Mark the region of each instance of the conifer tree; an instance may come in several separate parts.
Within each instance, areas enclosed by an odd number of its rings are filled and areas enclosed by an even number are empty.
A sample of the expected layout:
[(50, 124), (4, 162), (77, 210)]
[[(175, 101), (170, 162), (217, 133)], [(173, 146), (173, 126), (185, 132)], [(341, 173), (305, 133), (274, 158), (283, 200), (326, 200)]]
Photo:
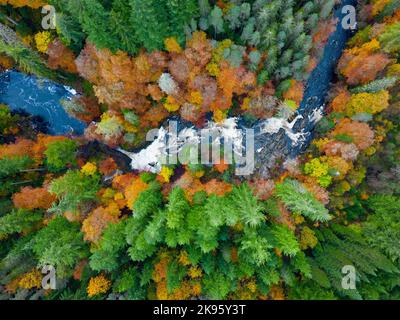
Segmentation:
[(44, 153), (46, 157), (46, 164), (50, 171), (56, 172), (60, 171), (64, 169), (69, 165), (74, 165), (76, 162), (76, 154), (78, 145), (76, 141), (68, 139), (60, 141), (56, 141), (48, 145), (47, 149)]
[(19, 233), (23, 231), (27, 231), (36, 224), (42, 220), (43, 214), (39, 211), (35, 211), (33, 212), (28, 210), (22, 209), (17, 209), (6, 215), (0, 217), (0, 238), (3, 238), (14, 233)]
[(282, 183), (277, 185), (276, 188), (275, 195), (290, 209), (295, 212), (298, 212), (305, 216), (313, 221), (319, 221), (323, 222), (328, 221), (331, 219), (327, 209), (318, 201), (314, 197), (309, 191), (305, 189), (303, 185), (296, 180), (288, 179)]
[(121, 266), (123, 259), (121, 259), (121, 254), (123, 253), (123, 249), (127, 246), (125, 239), (125, 234), (126, 220), (123, 220), (118, 223), (114, 224), (109, 224), (104, 232), (100, 241), (99, 240), (98, 248), (96, 248), (90, 257), (90, 266), (93, 270), (98, 271), (115, 271)]
[(88, 250), (87, 246), (83, 240), (83, 235), (80, 230), (79, 224), (70, 222), (63, 217), (56, 217), (44, 228), (37, 233), (32, 240), (31, 247), (37, 258), (40, 265), (51, 265), (55, 267), (57, 271), (57, 276), (62, 277), (68, 274), (80, 259), (86, 258), (88, 254)]
[(119, 48), (118, 39), (112, 36), (112, 31), (109, 24), (110, 18), (110, 14), (98, 0), (72, 0), (68, 2), (68, 7), (69, 13), (77, 15), (78, 21), (80, 22), (82, 29), (88, 36), (88, 40), (96, 45), (99, 49), (106, 48), (115, 51)]
[(57, 179), (53, 180), (49, 188), (50, 192), (55, 194), (58, 198), (59, 202), (52, 207), (49, 211), (55, 213), (63, 214), (67, 211), (78, 212), (79, 206), (89, 201), (96, 201), (99, 188), (99, 176), (88, 176), (81, 173), (80, 171), (70, 170), (63, 176)]

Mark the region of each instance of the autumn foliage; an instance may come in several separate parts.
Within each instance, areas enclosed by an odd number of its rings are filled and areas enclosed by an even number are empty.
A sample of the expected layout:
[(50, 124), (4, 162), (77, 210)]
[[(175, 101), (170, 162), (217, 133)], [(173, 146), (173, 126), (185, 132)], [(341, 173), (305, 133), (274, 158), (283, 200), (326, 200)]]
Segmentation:
[(38, 0), (0, 0), (0, 5), (4, 5), (9, 4), (15, 7), (20, 7), (27, 6), (36, 9), (41, 7), (47, 4), (47, 2), (46, 1)]
[(379, 52), (380, 45), (378, 41), (375, 39), (359, 47), (346, 50), (339, 62), (338, 68), (341, 74), (345, 77), (348, 84), (352, 85), (365, 84), (375, 79), (379, 72), (381, 72), (390, 62), (389, 57), (384, 53)]
[(57, 69), (59, 68), (67, 71), (71, 73), (76, 73), (77, 69), (75, 63), (76, 58), (73, 52), (63, 44), (59, 39), (49, 44), (47, 51), (48, 59), (48, 66), (52, 69)]
[(374, 131), (366, 123), (362, 123), (357, 121), (352, 121), (348, 119), (345, 119), (338, 125), (332, 133), (333, 136), (342, 135), (346, 135), (350, 137), (359, 150), (364, 150), (369, 147), (374, 143)]
[[(398, 180), (399, 52), (398, 33), (400, 14), (396, 0), (373, 0), (360, 3), (359, 26), (366, 25), (350, 41), (339, 62), (335, 83), (320, 108), (321, 116), (297, 110), (312, 83), (306, 84), (304, 69), (312, 70), (318, 64), (319, 54), (339, 22), (330, 15), (339, 1), (242, 1), (110, 0), (49, 1), (62, 12), (57, 18), (57, 30), (38, 31), (36, 23), (42, 1), (0, 0), (0, 4), (31, 8), (5, 10), (18, 24), (18, 35), (26, 23), (36, 26), (22, 41), (65, 82), (73, 81), (80, 94), (61, 102), (67, 113), (87, 123), (84, 136), (53, 136), (36, 132), (29, 117), (18, 118), (4, 106), (0, 115), (0, 128), (6, 129), (0, 139), (0, 297), (7, 299), (91, 299), (95, 300), (134, 299), (236, 299), (396, 299), (399, 292)], [(285, 140), (283, 129), (263, 140), (265, 132), (255, 133), (261, 148), (272, 139), (269, 149), (282, 147), (285, 152), (270, 152), (258, 147), (254, 173), (247, 178), (235, 175), (235, 163), (161, 165), (156, 173), (129, 169), (129, 159), (118, 152), (122, 149), (134, 151), (141, 149), (148, 129), (161, 126), (169, 116), (189, 121), (188, 127), (202, 128), (210, 121), (221, 123), (227, 118), (237, 118), (237, 127), (254, 127), (268, 119), (286, 129)], [(356, 266), (361, 278), (355, 290), (342, 290), (340, 269), (344, 263)], [(40, 266), (56, 265), (57, 290), (42, 290)], [(259, 162), (276, 159), (269, 172), (258, 169)], [(183, 5), (194, 15), (188, 19), (179, 14)], [(174, 25), (185, 26), (172, 36), (167, 30)], [(296, 142), (310, 143), (311, 147), (300, 152)], [(160, 30), (146, 30), (155, 22)], [(26, 12), (34, 12), (36, 17), (29, 19)], [(132, 28), (132, 11), (137, 17)], [(83, 10), (68, 14), (75, 7)]]
[(52, 204), (56, 199), (56, 195), (49, 193), (47, 189), (43, 187), (41, 188), (23, 187), (20, 192), (13, 195), (13, 202), (15, 207), (17, 208), (33, 210), (34, 209), (49, 209), (52, 205)]
[(87, 218), (83, 222), (82, 226), (82, 230), (85, 236), (84, 237), (85, 240), (93, 242), (97, 242), (100, 238), (103, 231), (109, 223), (114, 223), (118, 222), (120, 214), (119, 206), (115, 203), (111, 203), (106, 207), (100, 207), (91, 212)]

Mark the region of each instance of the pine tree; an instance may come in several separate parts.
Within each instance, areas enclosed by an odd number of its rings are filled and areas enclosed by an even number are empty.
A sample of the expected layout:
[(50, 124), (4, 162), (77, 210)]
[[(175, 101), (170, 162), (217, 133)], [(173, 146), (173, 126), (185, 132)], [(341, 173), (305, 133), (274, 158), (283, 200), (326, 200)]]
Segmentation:
[(48, 0), (49, 4), (54, 6), (56, 10), (56, 26), (57, 32), (60, 36), (64, 44), (78, 52), (83, 48), (85, 38), (85, 34), (82, 28), (77, 15), (69, 11), (68, 2), (61, 0)]
[(209, 20), (209, 24), (212, 28), (214, 33), (214, 37), (216, 37), (216, 35), (223, 32), (224, 31), (224, 27), (223, 14), (221, 9), (217, 6), (215, 6), (210, 13)]
[(146, 49), (150, 51), (163, 49), (164, 45), (164, 40), (170, 35), (170, 29), (168, 21), (168, 9), (166, 3), (168, 1), (161, 1), (151, 0), (147, 1), (135, 0), (129, 0), (132, 8), (130, 22), (134, 28), (137, 39)]
[(9, 176), (14, 176), (22, 171), (27, 169), (34, 164), (33, 160), (28, 156), (23, 156), (21, 157), (14, 157), (8, 158), (8, 157), (1, 159), (0, 160), (0, 178), (11, 177)]
[(96, 45), (99, 49), (107, 48), (113, 51), (119, 50), (118, 38), (110, 36), (113, 32), (110, 28), (110, 14), (98, 0), (72, 0), (68, 2), (68, 10), (71, 15), (75, 14), (81, 25), (82, 29), (88, 36), (88, 40)]
[(162, 195), (160, 191), (161, 185), (157, 182), (151, 182), (148, 188), (140, 193), (134, 204), (133, 209), (135, 218), (144, 218), (156, 212), (162, 203)]
[(140, 281), (140, 270), (136, 267), (130, 267), (124, 271), (117, 279), (114, 284), (114, 291), (118, 293), (122, 293), (126, 292), (129, 299), (136, 300), (144, 300), (147, 296), (145, 287), (141, 286)]
[(110, 13), (110, 28), (113, 32), (113, 36), (119, 38), (119, 48), (122, 50), (131, 54), (136, 54), (138, 51), (140, 46), (136, 35), (135, 30), (130, 23), (131, 7), (129, 1), (121, 0), (114, 0), (112, 5), (112, 9)]
[(374, 195), (366, 201), (368, 207), (373, 213), (364, 224), (363, 232), (368, 240), (369, 243), (385, 252), (393, 261), (400, 263), (400, 249), (398, 245), (400, 238), (400, 216), (399, 197), (387, 195)]
[(222, 299), (226, 298), (227, 294), (232, 290), (232, 281), (227, 277), (223, 274), (219, 272), (212, 272), (212, 273), (205, 275), (203, 279), (202, 283), (204, 287), (204, 294), (211, 299)]
[(3, 238), (14, 233), (20, 233), (23, 231), (27, 231), (31, 228), (37, 224), (42, 220), (43, 214), (39, 211), (35, 211), (33, 212), (28, 210), (22, 209), (17, 209), (6, 215), (0, 217), (0, 238)]
[(184, 29), (187, 24), (189, 24), (190, 20), (195, 18), (199, 16), (198, 7), (198, 0), (166, 0), (166, 5), (168, 12), (168, 19), (170, 28), (169, 32), (169, 36), (174, 36), (182, 46), (185, 44), (185, 34)]
[(57, 271), (57, 276), (61, 277), (69, 275), (68, 274), (79, 260), (87, 257), (89, 252), (87, 246), (83, 240), (83, 234), (81, 233), (79, 224), (70, 222), (63, 217), (56, 217), (44, 228), (37, 233), (32, 240), (32, 249), (38, 260), (40, 265), (51, 265), (55, 267)]
[[(244, 225), (251, 227), (255, 227), (260, 225), (265, 221), (265, 217), (263, 213), (264, 208), (255, 196), (254, 196), (252, 191), (248, 185), (245, 183), (237, 187), (234, 187), (229, 197), (229, 208), (232, 212), (226, 214), (233, 217), (238, 217)], [(227, 217), (227, 219), (231, 219), (231, 217)]]
[[(356, 232), (350, 228), (334, 224), (329, 228), (325, 228), (317, 232), (320, 243), (313, 251), (313, 257), (312, 262), (315, 263), (314, 269), (321, 273), (317, 278), (315, 272), (313, 272), (313, 279), (329, 279), (328, 285), (325, 280), (321, 283), (326, 287), (332, 288), (338, 296), (354, 299), (363, 299), (363, 294), (362, 290), (364, 283), (375, 283), (378, 279), (377, 274), (393, 275), (398, 274), (399, 270), (393, 264), (390, 260), (386, 258), (383, 254), (369, 246), (362, 234)], [(345, 265), (350, 265), (355, 267), (357, 274), (357, 282), (356, 289), (344, 290), (341, 285), (341, 279), (343, 278), (342, 269)], [(390, 291), (392, 286), (390, 284), (386, 289)], [(380, 290), (378, 288), (368, 290)]]
[(273, 247), (272, 239), (267, 235), (270, 233), (270, 229), (266, 227), (262, 228), (261, 231), (253, 228), (246, 227), (242, 235), (237, 239), (238, 247), (238, 254), (240, 259), (254, 266), (258, 267), (262, 266), (267, 263), (272, 259), (272, 252), (270, 251)]
[(55, 79), (55, 74), (51, 70), (47, 68), (43, 60), (37, 53), (21, 44), (8, 44), (0, 38), (0, 54), (4, 54), (12, 58), (18, 65), (21, 70), (27, 73), (31, 73), (41, 77), (50, 78)]
[(5, 256), (1, 258), (0, 267), (0, 283), (4, 285), (8, 283), (17, 277), (33, 269), (37, 264), (33, 253), (30, 249), (29, 246), (31, 242), (33, 233), (30, 234), (15, 241), (11, 242), (11, 247)]
[(93, 270), (98, 271), (109, 271), (109, 272), (117, 270), (121, 265), (123, 261), (121, 258), (121, 254), (123, 253), (123, 249), (127, 247), (125, 232), (126, 224), (126, 220), (123, 220), (118, 223), (114, 224), (109, 224), (104, 232), (102, 237), (99, 243), (97, 248), (95, 249), (90, 257), (90, 266)]
[(99, 178), (97, 175), (91, 176), (84, 175), (79, 171), (70, 170), (63, 176), (57, 179), (53, 180), (49, 188), (49, 192), (56, 194), (59, 200), (58, 204), (54, 205), (49, 211), (55, 213), (62, 214), (67, 211), (76, 212), (79, 208), (79, 206), (89, 201), (97, 201), (97, 193), (99, 189)]
[(284, 254), (292, 257), (296, 255), (300, 251), (300, 247), (298, 242), (294, 234), (288, 227), (284, 225), (279, 225), (277, 224), (272, 227), (272, 233), (274, 237), (276, 243), (276, 247)]
[(184, 221), (187, 213), (190, 209), (189, 204), (185, 197), (184, 192), (181, 188), (174, 188), (169, 195), (169, 202), (167, 206), (166, 223), (168, 228), (174, 230), (178, 230), (183, 227)]
[(44, 153), (46, 157), (46, 163), (49, 170), (53, 172), (58, 172), (64, 169), (69, 165), (73, 165), (76, 164), (76, 155), (78, 143), (73, 140), (67, 139), (60, 141), (56, 141), (48, 145), (46, 150)]
[(323, 222), (327, 221), (331, 219), (327, 209), (318, 201), (314, 197), (311, 193), (304, 188), (297, 180), (287, 179), (283, 183), (276, 185), (275, 195), (292, 211), (301, 213), (303, 215), (313, 221), (319, 221)]

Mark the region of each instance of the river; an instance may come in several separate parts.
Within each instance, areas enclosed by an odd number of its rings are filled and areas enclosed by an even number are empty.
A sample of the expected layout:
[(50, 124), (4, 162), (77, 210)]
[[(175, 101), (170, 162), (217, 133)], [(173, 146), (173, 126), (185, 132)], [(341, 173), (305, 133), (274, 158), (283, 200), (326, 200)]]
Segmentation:
[(70, 116), (64, 109), (60, 103), (60, 99), (70, 99), (76, 94), (75, 90), (69, 87), (58, 84), (50, 80), (39, 78), (33, 75), (27, 75), (14, 70), (10, 70), (0, 74), (0, 102), (9, 106), (11, 110), (16, 111), (21, 110), (26, 112), (35, 116), (39, 116), (47, 122), (48, 126), (48, 133), (54, 135), (65, 135), (70, 134), (79, 135), (83, 134), (86, 124)]
[[(312, 72), (307, 82), (303, 100), (293, 120), (289, 122), (284, 119), (274, 118), (259, 122), (253, 127), (254, 131), (255, 171), (263, 177), (268, 177), (278, 160), (283, 161), (294, 158), (306, 150), (311, 141), (316, 124), (323, 115), (326, 97), (331, 85), (337, 63), (346, 45), (347, 40), (351, 37), (354, 31), (343, 29), (341, 22), (344, 15), (342, 11), (343, 6), (348, 5), (356, 6), (358, 0), (343, 0), (334, 15), (340, 19), (336, 31), (331, 35), (325, 48), (323, 56), (316, 68)], [(50, 134), (58, 135), (73, 134), (78, 135), (82, 134), (86, 126), (84, 123), (68, 115), (60, 104), (60, 99), (69, 99), (76, 94), (73, 89), (55, 83), (51, 81), (24, 74), (11, 70), (0, 75), (0, 102), (9, 105), (12, 110), (21, 109), (36, 116), (40, 116), (48, 122)], [(119, 150), (130, 158), (132, 169), (145, 170), (156, 172), (160, 170), (160, 164), (157, 158), (165, 145), (158, 139), (137, 153)], [(244, 149), (247, 131), (240, 124), (240, 119), (229, 118), (221, 127), (211, 123), (208, 127), (221, 133), (221, 138), (235, 140), (234, 145), (238, 145), (239, 140)], [(182, 127), (181, 130), (191, 138), (199, 135), (199, 131), (194, 128)], [(159, 128), (160, 137), (164, 131), (165, 133), (165, 128)]]

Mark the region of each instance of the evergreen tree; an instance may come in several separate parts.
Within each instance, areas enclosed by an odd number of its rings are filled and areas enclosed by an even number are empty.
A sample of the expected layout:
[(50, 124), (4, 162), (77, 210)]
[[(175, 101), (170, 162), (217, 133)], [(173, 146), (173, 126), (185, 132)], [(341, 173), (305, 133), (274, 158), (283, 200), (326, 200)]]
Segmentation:
[(27, 73), (31, 73), (41, 77), (51, 78), (55, 78), (55, 74), (51, 70), (47, 68), (44, 62), (40, 56), (36, 52), (21, 44), (8, 44), (0, 38), (0, 54), (4, 54), (12, 58), (18, 65), (21, 70)]
[(77, 18), (81, 25), (82, 29), (88, 36), (88, 40), (96, 45), (99, 49), (107, 48), (115, 52), (119, 47), (118, 39), (116, 37), (112, 37), (112, 31), (110, 28), (110, 14), (98, 0), (72, 0), (68, 2), (68, 10), (71, 15), (73, 14), (77, 16)]
[(121, 254), (123, 250), (127, 245), (125, 238), (125, 234), (126, 220), (123, 220), (118, 223), (114, 224), (109, 224), (104, 232), (102, 237), (99, 243), (97, 248), (95, 249), (90, 257), (90, 266), (93, 270), (98, 271), (115, 271), (120, 267), (122, 263)]
[[(4, 285), (8, 283), (19, 276), (31, 270), (36, 266), (37, 262), (32, 251), (29, 247), (29, 245), (32, 239), (32, 234), (30, 234), (25, 237), (23, 237), (11, 243), (11, 247), (5, 256), (1, 258), (0, 265), (0, 283)], [(3, 240), (1, 244), (4, 244)]]
[(400, 248), (398, 244), (400, 240), (400, 208), (399, 204), (400, 198), (398, 197), (387, 195), (374, 195), (368, 199), (367, 204), (368, 208), (374, 213), (369, 216), (363, 227), (363, 232), (368, 240), (369, 243), (383, 251), (395, 262), (400, 266)]
[(137, 300), (145, 300), (147, 295), (145, 287), (141, 285), (140, 280), (140, 270), (136, 267), (130, 267), (124, 271), (121, 276), (116, 279), (114, 286), (114, 290), (118, 293), (122, 293), (127, 292), (128, 299)]
[(60, 141), (56, 141), (48, 145), (46, 150), (44, 153), (46, 157), (46, 163), (49, 171), (56, 172), (60, 171), (64, 169), (69, 165), (73, 165), (76, 164), (76, 155), (78, 143), (73, 140), (67, 139)]
[(131, 11), (131, 7), (129, 1), (123, 0), (114, 0), (112, 6), (110, 14), (110, 28), (112, 31), (112, 36), (119, 39), (119, 48), (122, 50), (131, 54), (136, 54), (140, 46), (135, 30), (130, 22)]
[[(369, 246), (365, 239), (361, 235), (350, 228), (334, 224), (329, 229), (325, 228), (317, 233), (320, 243), (313, 251), (314, 257), (312, 261), (314, 265), (313, 277), (313, 281), (325, 287), (330, 288), (338, 295), (342, 297), (354, 299), (361, 299), (365, 296), (370, 294), (377, 289), (365, 284), (373, 283), (377, 284), (379, 281), (378, 273), (390, 279), (392, 274), (398, 276), (399, 271), (390, 260), (386, 258), (383, 254)], [(347, 265), (354, 266), (357, 273), (357, 282), (356, 289), (345, 290), (341, 285), (343, 277), (342, 268)], [(396, 284), (396, 281), (387, 284), (385, 290), (385, 294), (391, 291)]]
[(318, 201), (314, 197), (311, 193), (307, 190), (297, 180), (287, 179), (283, 183), (276, 185), (275, 195), (290, 209), (295, 212), (298, 212), (305, 216), (313, 221), (319, 221), (323, 222), (327, 221), (331, 219), (327, 209)]
[(32, 211), (21, 209), (16, 209), (10, 213), (1, 217), (0, 218), (0, 239), (5, 237), (14, 233), (20, 233), (23, 231), (27, 231), (41, 221), (43, 217), (42, 213), (38, 211), (30, 212)]
[(90, 201), (97, 201), (97, 193), (99, 189), (99, 176), (87, 176), (78, 171), (70, 170), (63, 176), (57, 179), (53, 180), (49, 188), (49, 192), (56, 194), (59, 200), (58, 204), (56, 204), (48, 211), (51, 212), (62, 214), (67, 211), (76, 212), (83, 203)]
[(166, 1), (148, 0), (150, 1), (130, 0), (132, 10), (130, 22), (133, 26), (135, 30), (136, 37), (145, 48), (150, 51), (164, 48), (164, 39), (168, 37), (170, 31), (168, 21), (168, 10), (166, 5)]
[(182, 46), (185, 44), (185, 34), (184, 30), (185, 26), (189, 24), (190, 20), (198, 16), (198, 0), (166, 0), (166, 6), (168, 11), (169, 32), (169, 36), (174, 36)]
[(0, 178), (11, 177), (9, 176), (14, 176), (24, 170), (26, 170), (31, 166), (32, 166), (34, 162), (33, 161), (30, 157), (26, 156), (21, 156), (23, 157), (10, 157), (12, 158), (6, 157), (0, 160)]
[(83, 234), (81, 233), (79, 224), (70, 222), (63, 217), (56, 217), (44, 228), (39, 231), (32, 239), (31, 247), (37, 258), (40, 265), (51, 265), (55, 267), (57, 271), (57, 276), (61, 277), (61, 278), (68, 275), (80, 260), (87, 257), (89, 252), (87, 246), (83, 240)]

